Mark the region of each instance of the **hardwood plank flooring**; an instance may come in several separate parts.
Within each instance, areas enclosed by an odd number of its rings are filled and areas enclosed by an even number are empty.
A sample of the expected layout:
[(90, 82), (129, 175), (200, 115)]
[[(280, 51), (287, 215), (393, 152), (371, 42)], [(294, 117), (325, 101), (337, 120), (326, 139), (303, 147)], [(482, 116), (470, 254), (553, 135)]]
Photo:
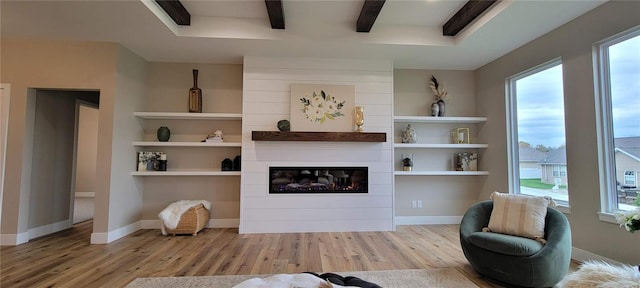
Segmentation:
[[(372, 232), (257, 234), (239, 235), (237, 229), (206, 229), (195, 236), (164, 237), (158, 230), (142, 230), (106, 245), (89, 245), (92, 221), (85, 221), (70, 229), (36, 239), (20, 246), (3, 246), (0, 250), (0, 287), (122, 287), (139, 277), (223, 275), (293, 273), (309, 271), (321, 273), (330, 272), (418, 269), (453, 267), (479, 286), (484, 288), (503, 287), (478, 275), (467, 262), (460, 248), (458, 232), (458, 225), (399, 226), (395, 232)], [(572, 263), (572, 271), (578, 263)]]

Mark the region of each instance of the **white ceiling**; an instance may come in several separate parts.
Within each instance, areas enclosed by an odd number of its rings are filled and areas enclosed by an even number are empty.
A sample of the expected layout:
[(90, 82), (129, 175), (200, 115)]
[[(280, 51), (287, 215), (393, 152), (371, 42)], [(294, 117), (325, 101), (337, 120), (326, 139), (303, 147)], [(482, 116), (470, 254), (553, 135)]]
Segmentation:
[(181, 1), (191, 14), (191, 26), (176, 26), (152, 0), (99, 1), (95, 0), (75, 1), (21, 1), (1, 0), (1, 36), (20, 36), (118, 42), (149, 61), (161, 62), (212, 63), (242, 63), (242, 56), (331, 58), (390, 59), (397, 68), (474, 70), (602, 4), (607, 0), (560, 1), (544, 0), (504, 0), (495, 4), (482, 16), (455, 37), (442, 37), (442, 26), (467, 1), (451, 0), (387, 0), (370, 33), (355, 33), (355, 24), (362, 7), (363, 0), (283, 0), (286, 30), (271, 30), (264, 0)]

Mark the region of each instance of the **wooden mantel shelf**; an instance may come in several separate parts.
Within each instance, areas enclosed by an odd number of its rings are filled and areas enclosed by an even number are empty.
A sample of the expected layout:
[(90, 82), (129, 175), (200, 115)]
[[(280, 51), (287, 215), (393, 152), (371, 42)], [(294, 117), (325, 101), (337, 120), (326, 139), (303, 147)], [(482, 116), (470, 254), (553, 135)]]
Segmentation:
[(386, 133), (382, 132), (292, 132), (270, 131), (252, 131), (252, 140), (257, 141), (311, 141), (334, 142), (386, 142)]

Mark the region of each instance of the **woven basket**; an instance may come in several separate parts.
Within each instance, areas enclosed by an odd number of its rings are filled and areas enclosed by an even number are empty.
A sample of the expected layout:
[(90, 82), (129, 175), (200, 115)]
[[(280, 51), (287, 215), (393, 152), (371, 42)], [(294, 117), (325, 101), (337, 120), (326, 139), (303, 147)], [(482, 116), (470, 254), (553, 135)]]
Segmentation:
[(165, 228), (168, 234), (172, 234), (174, 236), (177, 234), (192, 234), (194, 237), (201, 230), (202, 230), (207, 223), (209, 219), (210, 215), (208, 210), (200, 203), (198, 206), (192, 207), (185, 212), (181, 217), (176, 228), (174, 229), (170, 229), (165, 226)]

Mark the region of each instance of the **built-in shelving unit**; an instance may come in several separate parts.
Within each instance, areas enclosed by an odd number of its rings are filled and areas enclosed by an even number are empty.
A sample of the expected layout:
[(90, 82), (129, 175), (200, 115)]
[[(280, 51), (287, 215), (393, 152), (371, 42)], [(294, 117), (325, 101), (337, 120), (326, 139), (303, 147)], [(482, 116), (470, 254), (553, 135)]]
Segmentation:
[[(165, 142), (155, 141), (133, 141), (132, 145), (141, 149), (143, 148), (154, 147), (161, 152), (171, 149), (171, 156), (173, 160), (169, 160), (169, 168), (165, 171), (133, 171), (130, 175), (138, 176), (240, 176), (240, 171), (220, 171), (220, 168), (212, 168), (210, 162), (204, 161), (195, 161), (191, 162), (179, 161), (177, 168), (172, 169), (172, 164), (176, 163), (175, 159), (182, 160), (186, 154), (191, 156), (189, 157), (206, 158), (216, 154), (211, 150), (195, 152), (187, 149), (196, 148), (219, 149), (217, 148), (241, 148), (242, 142), (212, 142), (190, 141), (172, 141)], [(179, 127), (177, 131), (171, 132), (183, 133), (192, 135), (179, 135), (188, 139), (196, 139), (214, 131), (203, 130), (202, 134), (197, 134), (202, 130), (186, 132), (180, 131), (180, 128), (185, 129), (185, 123), (181, 127), (176, 121), (186, 123), (189, 131), (192, 125), (206, 126), (206, 129), (211, 129), (220, 121), (242, 121), (242, 114), (238, 113), (194, 113), (172, 112), (134, 112), (134, 116), (140, 119), (144, 122), (161, 120), (164, 123), (172, 123)], [(152, 134), (156, 131), (147, 131), (146, 134)], [(231, 154), (228, 158), (232, 158)], [(185, 139), (177, 138), (181, 140)]]
[[(441, 135), (449, 135), (449, 131), (445, 129), (443, 124), (475, 124), (487, 121), (487, 117), (444, 117), (422, 116), (394, 116), (393, 118), (395, 123), (404, 123), (422, 125), (429, 125), (435, 131), (439, 131)], [(441, 143), (394, 143), (394, 149), (402, 151), (408, 150), (417, 151), (419, 155), (419, 151), (425, 149), (448, 149), (452, 150), (463, 149), (483, 149), (488, 148), (488, 144), (477, 143), (463, 144)], [(457, 171), (451, 170), (401, 171), (395, 170), (393, 175), (400, 176), (475, 176), (488, 175), (489, 171)]]

